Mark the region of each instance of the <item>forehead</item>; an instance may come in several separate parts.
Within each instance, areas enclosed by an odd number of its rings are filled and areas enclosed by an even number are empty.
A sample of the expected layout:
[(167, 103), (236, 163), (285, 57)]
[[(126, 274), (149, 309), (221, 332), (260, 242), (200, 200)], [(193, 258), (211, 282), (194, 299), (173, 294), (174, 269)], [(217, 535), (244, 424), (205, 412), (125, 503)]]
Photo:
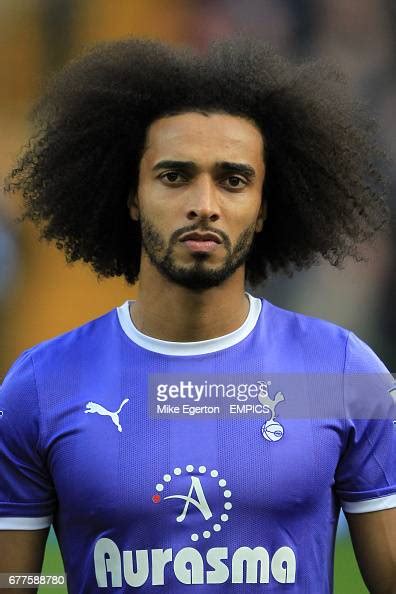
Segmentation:
[(264, 148), (262, 135), (258, 128), (249, 120), (242, 117), (216, 113), (208, 115), (194, 112), (189, 112), (181, 114), (160, 118), (152, 123), (148, 130), (146, 141), (146, 149), (144, 158), (150, 161), (167, 158), (186, 160), (200, 162), (207, 161), (244, 161), (258, 163), (263, 161)]

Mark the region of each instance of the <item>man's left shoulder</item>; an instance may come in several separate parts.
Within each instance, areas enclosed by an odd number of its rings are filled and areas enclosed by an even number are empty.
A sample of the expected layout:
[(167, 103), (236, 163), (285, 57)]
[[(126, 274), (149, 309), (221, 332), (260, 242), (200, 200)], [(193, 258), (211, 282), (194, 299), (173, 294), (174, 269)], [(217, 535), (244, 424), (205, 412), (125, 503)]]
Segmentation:
[(347, 343), (350, 330), (327, 320), (298, 312), (285, 309), (266, 302), (270, 312), (273, 325), (280, 331), (291, 338), (306, 344), (326, 344), (333, 347), (345, 348)]
[(368, 344), (361, 339), (350, 329), (324, 319), (293, 311), (283, 309), (271, 304), (272, 322), (277, 328), (278, 337), (283, 334), (284, 340), (299, 346), (307, 361), (320, 363), (320, 367), (324, 367), (329, 371), (340, 371), (352, 368), (362, 372), (379, 371), (387, 372), (384, 365)]

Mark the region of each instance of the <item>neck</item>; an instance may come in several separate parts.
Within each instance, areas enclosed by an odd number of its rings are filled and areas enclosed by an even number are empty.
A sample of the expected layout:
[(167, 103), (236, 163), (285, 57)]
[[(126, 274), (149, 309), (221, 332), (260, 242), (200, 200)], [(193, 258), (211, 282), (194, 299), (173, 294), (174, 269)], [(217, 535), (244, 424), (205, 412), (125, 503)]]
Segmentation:
[(244, 267), (240, 268), (226, 281), (219, 286), (198, 292), (177, 285), (161, 275), (153, 266), (142, 258), (142, 265), (140, 273), (139, 294), (131, 309), (131, 317), (136, 328), (141, 332), (152, 337), (163, 340), (179, 342), (189, 342), (206, 340), (228, 334), (241, 326), (247, 317), (249, 310), (249, 301), (245, 293), (244, 284)]

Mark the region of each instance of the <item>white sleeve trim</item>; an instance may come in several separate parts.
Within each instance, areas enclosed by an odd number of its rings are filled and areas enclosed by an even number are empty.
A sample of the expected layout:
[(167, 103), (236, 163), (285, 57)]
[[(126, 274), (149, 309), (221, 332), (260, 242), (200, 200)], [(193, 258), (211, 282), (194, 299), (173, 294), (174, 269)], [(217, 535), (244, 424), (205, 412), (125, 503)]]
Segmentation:
[(44, 517), (0, 517), (0, 530), (34, 530), (46, 528), (50, 526), (52, 522), (52, 516), (48, 516)]
[(342, 501), (341, 504), (344, 512), (353, 513), (362, 513), (378, 511), (394, 508), (396, 507), (396, 494), (392, 494), (386, 496), (355, 502)]

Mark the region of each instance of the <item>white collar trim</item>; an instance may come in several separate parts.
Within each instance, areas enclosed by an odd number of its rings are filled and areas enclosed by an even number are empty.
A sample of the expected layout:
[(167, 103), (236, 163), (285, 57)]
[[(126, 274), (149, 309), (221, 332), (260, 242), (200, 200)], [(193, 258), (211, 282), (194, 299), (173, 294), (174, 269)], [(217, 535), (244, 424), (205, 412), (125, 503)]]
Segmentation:
[(191, 342), (175, 342), (158, 339), (142, 333), (136, 328), (131, 319), (129, 307), (133, 301), (128, 300), (122, 305), (117, 308), (118, 319), (123, 330), (130, 339), (139, 346), (148, 350), (158, 353), (176, 356), (186, 356), (207, 354), (219, 351), (232, 346), (238, 343), (248, 336), (254, 328), (261, 312), (262, 305), (261, 300), (246, 293), (250, 302), (250, 306), (248, 316), (242, 325), (234, 331), (225, 335), (207, 340)]

